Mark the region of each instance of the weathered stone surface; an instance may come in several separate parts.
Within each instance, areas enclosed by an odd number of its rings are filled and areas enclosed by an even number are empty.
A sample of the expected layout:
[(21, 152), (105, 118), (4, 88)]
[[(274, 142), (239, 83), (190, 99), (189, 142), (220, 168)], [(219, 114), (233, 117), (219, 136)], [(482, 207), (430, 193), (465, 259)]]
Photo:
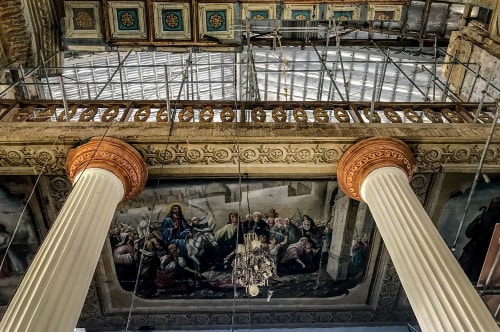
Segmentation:
[[(456, 171), (474, 172), (480, 159), (491, 124), (299, 124), (284, 123), (278, 126), (268, 123), (231, 124), (227, 123), (174, 123), (170, 136), (170, 123), (81, 123), (3, 123), (0, 129), (0, 174), (33, 174), (43, 170), (48, 174), (65, 174), (64, 163), (69, 149), (91, 137), (100, 137), (104, 135), (120, 139), (134, 146), (145, 159), (150, 175), (183, 176), (187, 173), (201, 177), (234, 176), (240, 171), (255, 177), (289, 176), (302, 177), (307, 166), (312, 177), (335, 176), (337, 162), (345, 150), (360, 139), (376, 136), (388, 136), (401, 139), (412, 148), (419, 172), (437, 172), (443, 167), (452, 168)], [(486, 172), (500, 172), (500, 132), (492, 138), (484, 168)]]

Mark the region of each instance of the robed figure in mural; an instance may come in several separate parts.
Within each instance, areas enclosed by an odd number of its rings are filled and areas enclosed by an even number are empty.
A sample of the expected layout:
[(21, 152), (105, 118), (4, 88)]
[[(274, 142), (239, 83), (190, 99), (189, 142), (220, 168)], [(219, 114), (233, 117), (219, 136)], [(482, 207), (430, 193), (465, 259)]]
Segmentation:
[(459, 259), (459, 262), (466, 274), (472, 282), (477, 282), (483, 265), (494, 230), (496, 223), (500, 223), (500, 196), (492, 199), (487, 209), (484, 205), (480, 209), (482, 212), (470, 223), (466, 229), (465, 234), (470, 240), (463, 249), (463, 252)]
[(186, 257), (187, 253), (186, 244), (186, 239), (192, 236), (191, 228), (188, 223), (185, 219), (182, 212), (181, 206), (177, 204), (171, 205), (171, 207), (169, 212), (162, 222), (160, 230), (163, 236), (163, 241), (167, 247), (170, 244), (176, 244), (176, 245), (180, 252), (180, 256)]

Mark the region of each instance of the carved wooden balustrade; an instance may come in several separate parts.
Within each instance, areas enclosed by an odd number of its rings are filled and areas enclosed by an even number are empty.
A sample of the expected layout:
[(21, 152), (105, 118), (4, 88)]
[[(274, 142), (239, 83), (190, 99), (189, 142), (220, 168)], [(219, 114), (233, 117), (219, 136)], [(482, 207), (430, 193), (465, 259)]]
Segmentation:
[(0, 122), (145, 122), (199, 122), (203, 123), (218, 122), (287, 123), (371, 123), (474, 123), (489, 123), (493, 121), (494, 104), (484, 104), (478, 113), (478, 104), (470, 103), (392, 103), (382, 102), (376, 103), (372, 112), (369, 102), (249, 102), (213, 101), (179, 101), (169, 107), (165, 101), (157, 100), (149, 101), (143, 100), (125, 101), (103, 100), (99, 101), (73, 100), (67, 102), (67, 109), (62, 100), (32, 100), (26, 101), (0, 100)]

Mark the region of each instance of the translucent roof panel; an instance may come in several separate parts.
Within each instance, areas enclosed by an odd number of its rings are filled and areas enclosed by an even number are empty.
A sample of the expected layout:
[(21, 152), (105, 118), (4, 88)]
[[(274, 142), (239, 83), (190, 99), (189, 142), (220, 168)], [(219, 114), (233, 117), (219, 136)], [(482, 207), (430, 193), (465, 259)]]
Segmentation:
[[(207, 53), (135, 52), (123, 53), (114, 52), (66, 57), (62, 81), (57, 77), (49, 77), (50, 90), (47, 83), (41, 82), (46, 98), (60, 99), (143, 100), (233, 100), (291, 101), (353, 101), (418, 102), (429, 100), (441, 101), (443, 85), (438, 83), (443, 61), (441, 57), (434, 61), (434, 50), (386, 49), (359, 47), (327, 47), (321, 46), (269, 48), (270, 47), (252, 47), (244, 49), (242, 53)], [(439, 76), (435, 87), (434, 72)]]

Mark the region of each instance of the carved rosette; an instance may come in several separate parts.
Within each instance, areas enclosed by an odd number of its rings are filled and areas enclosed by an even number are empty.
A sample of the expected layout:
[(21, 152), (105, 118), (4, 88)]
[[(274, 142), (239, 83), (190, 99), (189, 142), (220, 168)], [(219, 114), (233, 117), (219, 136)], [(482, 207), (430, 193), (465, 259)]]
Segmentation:
[(340, 159), (337, 168), (337, 175), (340, 188), (351, 198), (362, 201), (360, 194), (361, 185), (366, 176), (376, 169), (384, 167), (397, 167), (403, 170), (408, 176), (409, 180), (411, 180), (415, 163), (412, 152), (405, 143), (397, 139), (389, 137), (374, 137), (360, 141), (349, 148)]
[(109, 137), (94, 137), (87, 143), (69, 151), (66, 162), (66, 169), (69, 178), (72, 184), (77, 174), (87, 168), (99, 168), (107, 170), (111, 172), (120, 179), (124, 187), (125, 194), (124, 201), (134, 197), (144, 189), (148, 175), (146, 164), (140, 154), (130, 145), (118, 139)]

